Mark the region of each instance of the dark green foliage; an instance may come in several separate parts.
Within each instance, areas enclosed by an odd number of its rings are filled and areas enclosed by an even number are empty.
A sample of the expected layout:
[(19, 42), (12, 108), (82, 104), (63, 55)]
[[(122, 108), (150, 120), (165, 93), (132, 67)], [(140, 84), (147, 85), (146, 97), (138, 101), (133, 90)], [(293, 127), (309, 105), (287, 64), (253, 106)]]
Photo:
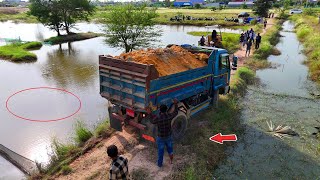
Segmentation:
[(201, 5), (200, 4), (196, 4), (195, 7), (196, 9), (200, 9), (201, 7)]
[(269, 9), (271, 9), (273, 0), (257, 0), (256, 2), (255, 0), (254, 6), (254, 10), (255, 14), (256, 14), (261, 17), (267, 17), (269, 12)]
[(67, 33), (70, 34), (70, 29), (74, 24), (78, 20), (88, 20), (88, 16), (92, 15), (94, 11), (94, 6), (92, 6), (88, 0), (49, 0), (51, 1), (43, 0), (30, 0), (31, 5), (29, 6), (30, 10), (29, 14), (36, 16), (38, 21), (47, 26), (51, 29), (56, 31), (60, 37), (60, 30), (66, 30)]
[(119, 5), (111, 7), (109, 13), (105, 16), (106, 22), (106, 34), (107, 38), (106, 42), (113, 47), (121, 47), (125, 48), (125, 51), (128, 52), (140, 47), (150, 47), (151, 42), (157, 41), (157, 37), (160, 35), (160, 31), (154, 27), (155, 23), (154, 18), (156, 18), (157, 14), (154, 9), (148, 9), (145, 5), (137, 7), (130, 4), (125, 5)]

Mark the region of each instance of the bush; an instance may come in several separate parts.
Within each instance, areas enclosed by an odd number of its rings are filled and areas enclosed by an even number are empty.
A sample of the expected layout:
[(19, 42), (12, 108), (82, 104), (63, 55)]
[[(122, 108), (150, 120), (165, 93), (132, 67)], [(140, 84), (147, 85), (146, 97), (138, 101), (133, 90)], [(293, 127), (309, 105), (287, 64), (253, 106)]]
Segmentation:
[(253, 20), (251, 20), (250, 23), (252, 25), (256, 25), (257, 24), (257, 20), (255, 19)]
[(62, 165), (61, 172), (63, 175), (67, 175), (71, 173), (72, 172), (72, 168), (70, 166), (66, 165), (64, 165), (63, 167)]
[(304, 10), (304, 14), (312, 16), (315, 16), (316, 14), (316, 10), (315, 10), (311, 8), (305, 8)]
[(211, 9), (212, 11), (216, 11), (216, 7), (212, 7)]
[(201, 5), (200, 4), (196, 4), (195, 7), (196, 9), (200, 9), (201, 7)]
[(78, 121), (76, 125), (75, 131), (76, 131), (75, 141), (80, 145), (84, 144), (86, 141), (90, 139), (93, 135), (90, 130), (88, 130), (82, 122)]
[(110, 128), (110, 124), (108, 120), (105, 121), (97, 126), (94, 132), (94, 135), (97, 137), (101, 137), (105, 138), (110, 137), (110, 136), (113, 132), (113, 130), (114, 129)]

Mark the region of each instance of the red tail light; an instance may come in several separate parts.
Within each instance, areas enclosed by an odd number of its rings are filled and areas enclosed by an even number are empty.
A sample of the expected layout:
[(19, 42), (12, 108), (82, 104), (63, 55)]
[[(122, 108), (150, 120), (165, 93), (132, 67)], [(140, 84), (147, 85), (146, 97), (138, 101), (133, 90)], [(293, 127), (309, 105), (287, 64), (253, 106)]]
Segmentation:
[(155, 142), (155, 139), (151, 136), (147, 136), (149, 135), (142, 134), (142, 137), (147, 140), (153, 142)]

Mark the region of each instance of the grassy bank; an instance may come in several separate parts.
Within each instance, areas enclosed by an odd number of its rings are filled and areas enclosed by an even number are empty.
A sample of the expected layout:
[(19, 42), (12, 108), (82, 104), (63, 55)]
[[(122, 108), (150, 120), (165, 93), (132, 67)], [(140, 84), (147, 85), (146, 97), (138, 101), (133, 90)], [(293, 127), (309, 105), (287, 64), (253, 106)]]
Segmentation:
[(268, 29), (266, 33), (262, 36), (262, 40), (259, 49), (254, 51), (253, 56), (245, 61), (246, 66), (250, 67), (250, 69), (256, 70), (270, 67), (271, 63), (267, 61), (268, 56), (273, 55), (280, 55), (281, 51), (280, 53), (275, 47), (279, 42), (281, 37), (280, 34), (281, 26), (283, 22), (283, 20), (275, 20), (275, 22), (273, 26)]
[(93, 38), (101, 36), (101, 34), (97, 33), (87, 32), (89, 33), (79, 33), (67, 35), (63, 35), (49, 38), (44, 40), (44, 42), (51, 44), (59, 44), (69, 42), (79, 41)]
[[(239, 40), (240, 36), (239, 34), (231, 33), (224, 33), (223, 31), (222, 36), (222, 40), (223, 48), (227, 49), (230, 52), (228, 53), (233, 53), (237, 51), (240, 47)], [(206, 32), (195, 31), (191, 32), (188, 32), (188, 34), (195, 36), (199, 36), (199, 40), (202, 35), (206, 36), (207, 35), (212, 33), (210, 32)]]
[(57, 175), (61, 174), (66, 175), (72, 172), (72, 170), (69, 165), (70, 164), (79, 157), (90, 150), (95, 147), (100, 143), (103, 138), (107, 138), (111, 136), (114, 131), (110, 128), (108, 119), (95, 127), (94, 131), (90, 131), (82, 122), (77, 122), (75, 126), (75, 131), (74, 142), (69, 143), (65, 144), (60, 142), (56, 139), (53, 139), (52, 144), (53, 153), (50, 158), (49, 164), (45, 168), (38, 163), (38, 168), (40, 172), (31, 176), (30, 179), (50, 179), (53, 175)]
[[(177, 154), (182, 154), (188, 157), (188, 161), (180, 167), (176, 167), (174, 173), (166, 179), (212, 179), (214, 170), (226, 157), (226, 148), (235, 144), (232, 142), (226, 142), (222, 145), (209, 141), (209, 137), (210, 137), (218, 133), (227, 134), (234, 134), (241, 135), (242, 131), (240, 123), (240, 113), (241, 107), (238, 100), (245, 94), (247, 85), (254, 83), (255, 75), (253, 71), (245, 67), (240, 67), (236, 73), (231, 83), (231, 93), (226, 96), (220, 96), (219, 104), (218, 108), (210, 108), (190, 121), (192, 123), (186, 133), (186, 134), (181, 143), (176, 145), (176, 148)], [(188, 148), (178, 148), (177, 146), (184, 146)]]
[(13, 43), (8, 45), (2, 46), (0, 46), (0, 57), (6, 59), (17, 62), (20, 61), (25, 61), (25, 62), (37, 60), (37, 56), (33, 53), (29, 52), (28, 50), (40, 49), (42, 47), (42, 43), (38, 42), (30, 42), (26, 43)]
[(32, 23), (36, 23), (37, 21), (35, 17), (27, 14), (28, 8), (9, 7), (8, 7), (0, 7), (0, 21), (6, 21), (11, 20), (15, 22), (21, 22)]
[(318, 22), (318, 17), (314, 16), (306, 15), (292, 15), (294, 16), (290, 16), (290, 20), (294, 21), (296, 26), (297, 27), (295, 27), (298, 39), (303, 43), (304, 47), (304, 52), (307, 57), (306, 65), (307, 64), (308, 65), (311, 79), (320, 83), (320, 30), (320, 26)]

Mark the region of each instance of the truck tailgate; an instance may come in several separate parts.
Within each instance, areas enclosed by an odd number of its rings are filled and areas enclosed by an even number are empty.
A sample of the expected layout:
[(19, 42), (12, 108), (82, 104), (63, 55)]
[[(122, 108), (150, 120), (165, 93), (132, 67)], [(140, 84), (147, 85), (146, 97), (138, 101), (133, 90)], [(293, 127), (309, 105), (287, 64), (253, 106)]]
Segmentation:
[(101, 96), (106, 98), (114, 104), (126, 106), (132, 109), (137, 110), (141, 110), (145, 109), (148, 105), (147, 93), (149, 89), (150, 85), (150, 81), (159, 77), (158, 73), (154, 66), (154, 65), (139, 64), (139, 63), (120, 60), (114, 58), (110, 56), (105, 56), (101, 55), (103, 56), (99, 56), (99, 66), (100, 88), (100, 92)]

